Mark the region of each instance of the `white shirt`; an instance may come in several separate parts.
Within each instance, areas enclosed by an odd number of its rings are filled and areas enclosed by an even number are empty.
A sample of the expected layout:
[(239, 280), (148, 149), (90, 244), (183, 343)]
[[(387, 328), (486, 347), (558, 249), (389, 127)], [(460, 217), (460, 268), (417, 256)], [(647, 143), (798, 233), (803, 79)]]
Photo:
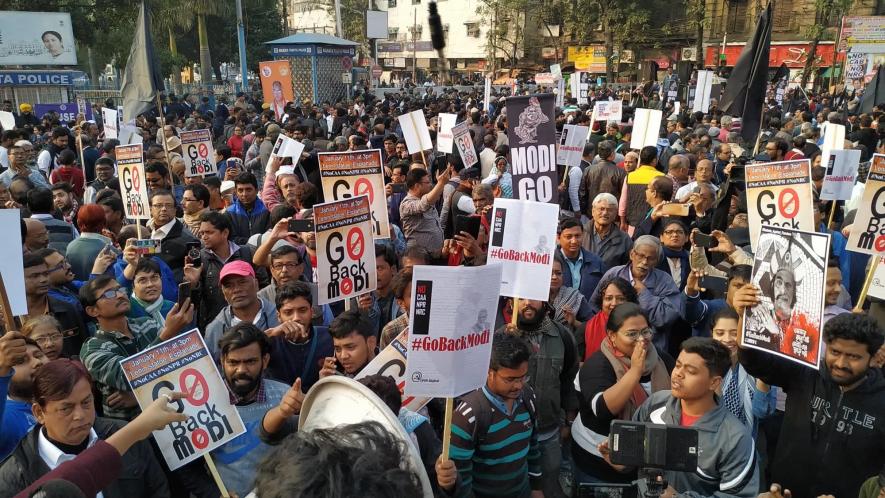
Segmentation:
[[(693, 181), (677, 190), (675, 197), (675, 201), (681, 202), (685, 200), (692, 192), (694, 188), (698, 185), (697, 181)], [(714, 194), (718, 191), (718, 187), (710, 183), (712, 187)]]
[(479, 155), (481, 174), (481, 178), (484, 178), (488, 176), (494, 167), (494, 162), (496, 155), (495, 151), (489, 148), (484, 148), (482, 152), (481, 151)]
[(0, 163), (4, 168), (9, 169), (10, 166), (8, 158), (8, 149), (4, 147), (0, 146)]
[(670, 268), (673, 279), (677, 287), (681, 285), (681, 260), (678, 258), (666, 258)]
[(171, 231), (176, 221), (174, 217), (171, 221), (159, 228), (153, 229), (151, 233), (151, 239), (159, 240), (163, 240)]
[[(72, 455), (64, 453), (47, 439), (43, 433), (42, 429), (39, 429), (37, 449), (39, 456), (50, 469), (53, 470), (65, 462), (70, 461), (75, 459), (77, 455)], [(97, 433), (92, 429), (90, 429), (87, 447), (92, 447), (98, 439)], [(103, 498), (103, 495), (100, 491), (95, 498)]]
[(37, 160), (37, 164), (38, 168), (42, 171), (48, 176), (50, 171), (53, 167), (57, 166), (57, 162), (53, 160), (49, 151), (45, 149), (38, 154)]

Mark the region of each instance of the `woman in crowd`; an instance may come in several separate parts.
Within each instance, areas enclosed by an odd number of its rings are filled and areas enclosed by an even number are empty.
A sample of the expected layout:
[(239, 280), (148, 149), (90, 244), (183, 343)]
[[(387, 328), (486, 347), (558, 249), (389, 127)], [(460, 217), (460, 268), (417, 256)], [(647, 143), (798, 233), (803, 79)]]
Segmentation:
[(608, 438), (610, 425), (613, 420), (630, 420), (635, 412), (651, 393), (670, 389), (670, 372), (674, 366), (673, 359), (655, 347), (651, 341), (653, 333), (645, 314), (636, 303), (624, 303), (615, 307), (609, 315), (606, 328), (607, 335), (600, 348), (582, 366), (578, 374), (580, 409), (579, 414), (572, 426), (572, 455), (575, 465), (574, 472), (576, 484), (597, 483), (610, 483), (627, 484), (635, 480), (635, 473), (618, 473), (602, 457), (597, 446)]
[(61, 330), (61, 325), (55, 317), (51, 315), (40, 315), (26, 320), (21, 329), (21, 333), (38, 344), (49, 361), (54, 360), (60, 357), (63, 349), (63, 334)]
[(552, 265), (552, 273), (550, 287), (550, 292), (548, 302), (551, 305), (553, 314), (552, 319), (566, 325), (573, 326), (576, 319), (582, 322), (586, 321), (592, 313), (591, 308), (585, 296), (576, 288), (563, 286), (562, 272), (563, 272), (562, 264), (559, 258), (554, 258)]
[(513, 198), (512, 181), (512, 176), (509, 170), (509, 165), (505, 156), (497, 156), (494, 162), (495, 167), (491, 170), (489, 175), (481, 183), (494, 186), (497, 192), (495, 197), (508, 198)]
[(77, 280), (88, 280), (94, 264), (99, 255), (108, 248), (113, 246), (113, 241), (103, 234), (106, 230), (106, 215), (103, 207), (97, 204), (87, 204), (80, 207), (77, 214), (77, 224), (81, 235), (69, 243), (67, 247), (66, 257)]
[(638, 296), (633, 286), (622, 278), (614, 276), (599, 284), (602, 291), (597, 298), (596, 306), (601, 310), (584, 326), (584, 362), (599, 349), (602, 342), (607, 336), (607, 326), (609, 315), (616, 306), (626, 302), (638, 304)]

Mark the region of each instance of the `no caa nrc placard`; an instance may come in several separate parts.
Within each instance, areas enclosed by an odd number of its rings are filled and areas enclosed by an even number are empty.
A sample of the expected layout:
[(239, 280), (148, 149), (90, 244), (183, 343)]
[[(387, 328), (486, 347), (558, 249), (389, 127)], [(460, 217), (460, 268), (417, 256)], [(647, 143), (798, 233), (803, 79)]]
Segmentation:
[(780, 227), (809, 232), (814, 232), (813, 199), (809, 159), (801, 160), (750, 164), (746, 166), (747, 205), (751, 244), (755, 252), (762, 225)]
[(338, 200), (347, 199), (362, 195), (367, 195), (371, 209), (371, 220), (374, 239), (381, 239), (390, 238), (390, 230), (386, 200), (381, 154), (379, 149), (362, 151), (318, 153), (318, 160), (324, 196), (327, 199)]
[(374, 248), (369, 200), (367, 196), (362, 196), (321, 204), (314, 206), (314, 218), (317, 252), (318, 304), (326, 304), (354, 297), (375, 290), (377, 283)]

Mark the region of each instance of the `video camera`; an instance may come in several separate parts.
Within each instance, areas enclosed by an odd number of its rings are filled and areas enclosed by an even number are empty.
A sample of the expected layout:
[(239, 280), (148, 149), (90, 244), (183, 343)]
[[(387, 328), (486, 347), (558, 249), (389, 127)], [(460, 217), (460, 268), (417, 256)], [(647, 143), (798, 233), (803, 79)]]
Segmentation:
[(601, 485), (580, 485), (578, 498), (621, 498), (632, 494), (630, 488), (636, 488), (639, 497), (647, 498), (660, 496), (669, 484), (664, 478), (663, 470), (686, 472), (693, 472), (697, 469), (698, 451), (698, 434), (695, 429), (632, 421), (617, 420), (612, 422), (609, 438), (610, 459), (613, 464), (639, 468), (639, 479), (630, 485), (605, 484)]

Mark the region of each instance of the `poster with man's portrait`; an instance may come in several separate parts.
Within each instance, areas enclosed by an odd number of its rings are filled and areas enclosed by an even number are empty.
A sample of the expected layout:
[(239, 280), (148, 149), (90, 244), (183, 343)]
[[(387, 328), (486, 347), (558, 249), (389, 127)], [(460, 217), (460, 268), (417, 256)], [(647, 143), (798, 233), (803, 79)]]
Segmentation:
[(753, 266), (752, 281), (761, 291), (761, 303), (745, 312), (741, 345), (767, 351), (782, 357), (816, 369), (820, 359), (825, 280), (829, 250), (830, 234), (806, 232), (762, 225)]

